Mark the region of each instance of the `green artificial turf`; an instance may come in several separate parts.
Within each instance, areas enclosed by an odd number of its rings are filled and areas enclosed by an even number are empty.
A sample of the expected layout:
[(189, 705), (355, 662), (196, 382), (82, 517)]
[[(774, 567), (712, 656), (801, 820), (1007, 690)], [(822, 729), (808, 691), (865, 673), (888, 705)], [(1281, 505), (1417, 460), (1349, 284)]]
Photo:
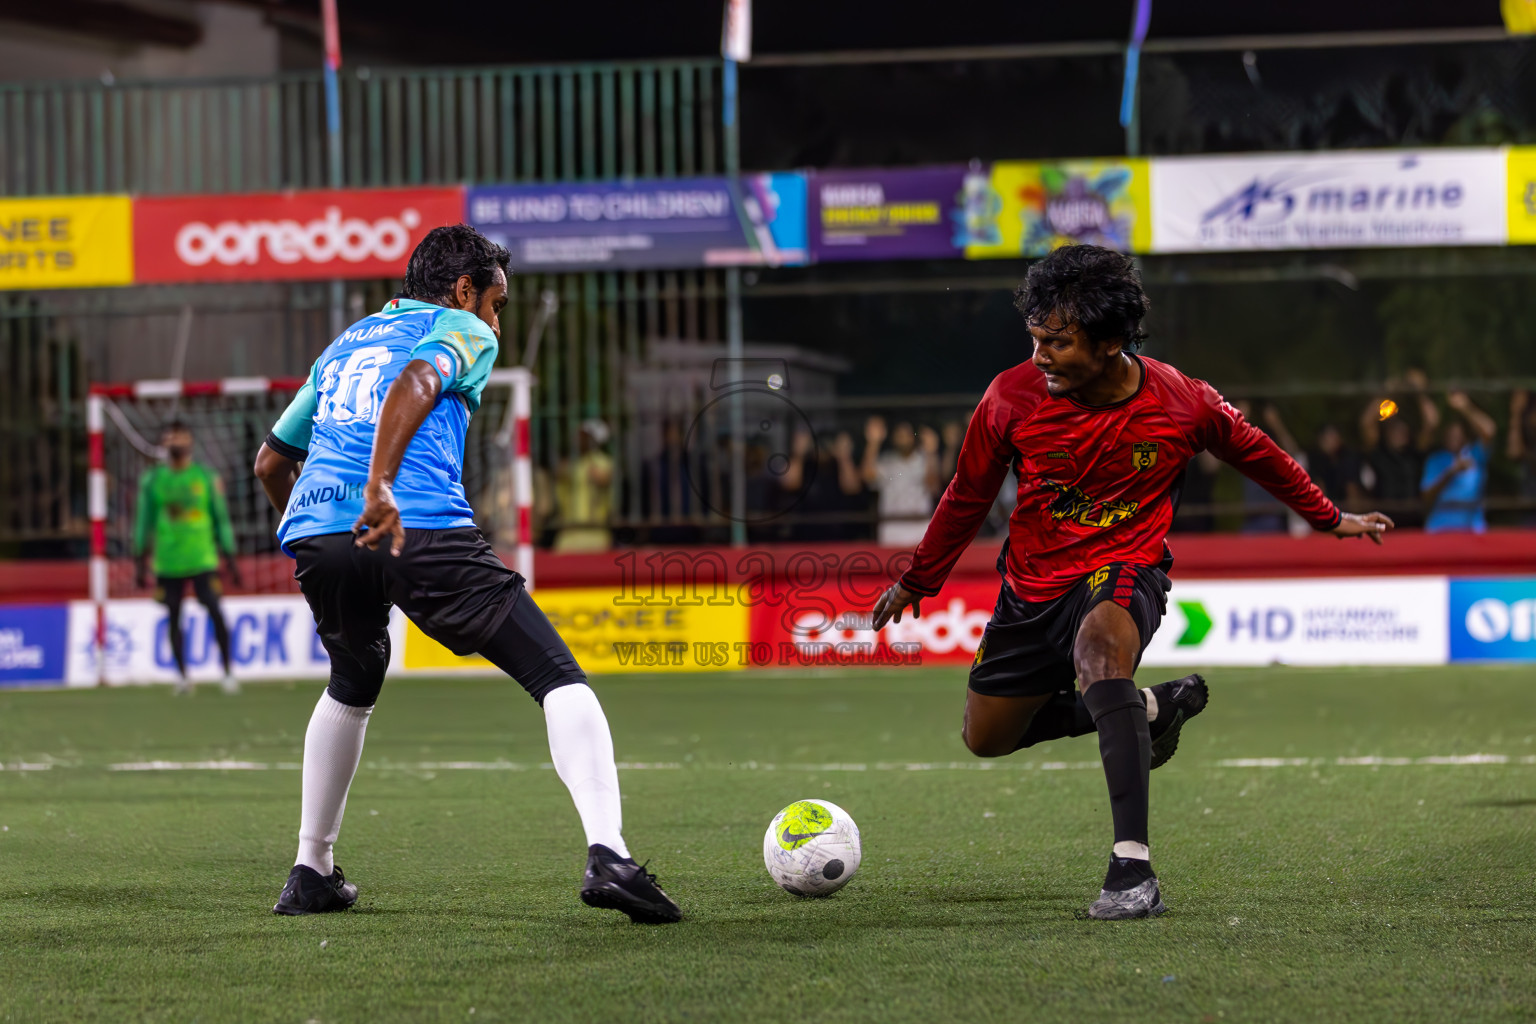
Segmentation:
[[(1224, 670), (1212, 673), (1211, 709), (1187, 728), (1177, 757), (1153, 775), (1152, 849), (1171, 913), (1157, 920), (1102, 924), (1076, 917), (1097, 892), (1112, 835), (1094, 739), (1065, 740), (988, 763), (970, 758), (957, 738), (964, 670), (599, 678), (621, 761), (628, 841), (686, 910), (683, 924), (648, 928), (580, 904), (575, 893), (585, 852), (577, 818), (548, 761), (541, 714), (518, 688), (494, 680), (391, 681), (373, 719), (336, 856), (362, 893), (354, 912), (294, 920), (269, 914), (296, 846), (301, 740), (319, 685), (253, 685), (235, 699), (209, 688), (182, 702), (162, 688), (0, 694), (0, 1021), (835, 1021), (1515, 1021), (1536, 1017), (1536, 752), (1529, 671), (1463, 667), (1406, 671)], [(798, 900), (773, 887), (761, 864), (762, 830), (780, 807), (805, 796), (830, 798), (853, 814), (864, 834), (864, 865), (846, 889), (827, 901)], [(265, 765), (261, 770), (111, 771), (113, 763), (225, 759)], [(1339, 759), (1464, 757), (1502, 755), (1492, 764), (1339, 764)], [(1288, 759), (1281, 767), (1221, 766), (1239, 757)]]

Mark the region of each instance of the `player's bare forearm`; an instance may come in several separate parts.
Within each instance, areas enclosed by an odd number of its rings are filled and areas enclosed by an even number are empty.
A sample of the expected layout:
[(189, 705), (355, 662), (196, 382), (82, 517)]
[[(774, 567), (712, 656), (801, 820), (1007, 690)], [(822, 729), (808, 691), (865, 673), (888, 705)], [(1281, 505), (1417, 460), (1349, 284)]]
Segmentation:
[(387, 536), (391, 541), (391, 554), (399, 555), (406, 536), (391, 489), (406, 449), (434, 407), (441, 388), (441, 379), (435, 369), (424, 360), (412, 360), (391, 385), (385, 397), (375, 431), (367, 484), (364, 491), (364, 508), (353, 530), (361, 532), (356, 543), (374, 550)]
[(259, 450), (253, 470), (272, 506), (280, 513), (285, 511), (299, 472), (299, 463), (271, 449), (264, 443)]

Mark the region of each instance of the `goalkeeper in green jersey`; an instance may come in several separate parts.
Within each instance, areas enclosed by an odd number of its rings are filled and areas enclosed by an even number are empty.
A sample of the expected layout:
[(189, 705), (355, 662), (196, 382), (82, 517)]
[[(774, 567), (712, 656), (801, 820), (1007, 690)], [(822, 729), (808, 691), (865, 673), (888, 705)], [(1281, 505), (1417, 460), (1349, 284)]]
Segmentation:
[(133, 543), (137, 585), (144, 588), (151, 548), (157, 597), (168, 609), (168, 639), (181, 678), (176, 693), (190, 693), (180, 612), (188, 583), (208, 613), (221, 655), (224, 672), (223, 687), (226, 693), (238, 693), (239, 686), (232, 673), (230, 634), (219, 603), (221, 587), (217, 573), (221, 554), (236, 586), (242, 583), (234, 556), (234, 538), (222, 485), (216, 473), (192, 460), (192, 434), (185, 424), (172, 421), (161, 434), (168, 462), (153, 467), (142, 477)]

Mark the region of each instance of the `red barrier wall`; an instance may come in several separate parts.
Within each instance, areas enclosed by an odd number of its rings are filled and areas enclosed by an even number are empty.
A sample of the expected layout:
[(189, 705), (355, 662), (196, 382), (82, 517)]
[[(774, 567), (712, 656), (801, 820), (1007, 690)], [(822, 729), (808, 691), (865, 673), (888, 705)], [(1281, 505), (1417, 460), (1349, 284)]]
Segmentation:
[[(1282, 535), (1187, 534), (1170, 537), (1176, 578), (1276, 578), (1310, 576), (1413, 575), (1536, 575), (1536, 530), (1493, 530), (1486, 534), (1426, 534), (1415, 531), (1394, 532), (1382, 546), (1318, 535), (1297, 539)], [(850, 577), (873, 586), (890, 577), (906, 551), (850, 543), (818, 545), (765, 545), (740, 550), (728, 548), (641, 548), (592, 554), (536, 555), (537, 583), (543, 587), (623, 586), (647, 588), (653, 575), (677, 579), (684, 558), (705, 581), (713, 578), (708, 563), (723, 567), (728, 580), (739, 581), (771, 572), (778, 577), (796, 571), (801, 585), (814, 585), (814, 572)], [(85, 598), (88, 593), (85, 561), (0, 561), (0, 603), (50, 602)], [(958, 581), (994, 580), (998, 540), (977, 541), (961, 558), (952, 577)], [(280, 555), (241, 559), (247, 579), (257, 579), (289, 574), (289, 560)]]

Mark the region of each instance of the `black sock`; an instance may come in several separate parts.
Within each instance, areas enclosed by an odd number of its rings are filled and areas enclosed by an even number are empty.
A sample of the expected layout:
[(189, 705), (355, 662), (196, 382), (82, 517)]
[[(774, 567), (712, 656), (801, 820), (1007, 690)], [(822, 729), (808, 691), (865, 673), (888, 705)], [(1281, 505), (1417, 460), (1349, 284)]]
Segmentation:
[(1111, 857), (1103, 888), (1112, 891), (1124, 891), (1132, 889), (1155, 876), (1149, 861), (1133, 858)]
[(186, 679), (187, 673), (184, 648), (185, 644), (183, 631), (179, 616), (179, 604), (170, 608), (168, 616), (168, 633), (167, 637), (178, 672), (182, 679)]
[(1130, 678), (1102, 679), (1085, 689), (1084, 699), (1098, 731), (1100, 750), (1110, 799), (1115, 841), (1147, 844), (1150, 747), (1149, 728), (1143, 699)]
[(1050, 701), (1037, 711), (1016, 748), (1021, 749), (1054, 739), (1086, 735), (1095, 731), (1095, 726), (1081, 695), (1075, 689), (1060, 691), (1053, 695)]
[(231, 674), (231, 639), (226, 620), (216, 604), (209, 612), (221, 658), (222, 667), (226, 676)]

